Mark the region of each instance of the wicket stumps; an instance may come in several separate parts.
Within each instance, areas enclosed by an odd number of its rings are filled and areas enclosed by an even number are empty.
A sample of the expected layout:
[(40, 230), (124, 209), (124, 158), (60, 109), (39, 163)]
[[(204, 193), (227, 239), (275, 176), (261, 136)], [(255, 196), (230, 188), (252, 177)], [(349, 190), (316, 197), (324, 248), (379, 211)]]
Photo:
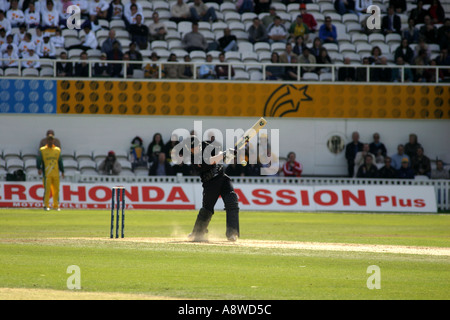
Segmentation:
[[(116, 187), (112, 187), (111, 219), (110, 238), (114, 238), (114, 220), (116, 220), (115, 231), (115, 238), (119, 238), (119, 213), (121, 207), (121, 238), (124, 238), (124, 234), (125, 204), (125, 188), (120, 186)], [(116, 219), (114, 219), (115, 209), (116, 211)]]

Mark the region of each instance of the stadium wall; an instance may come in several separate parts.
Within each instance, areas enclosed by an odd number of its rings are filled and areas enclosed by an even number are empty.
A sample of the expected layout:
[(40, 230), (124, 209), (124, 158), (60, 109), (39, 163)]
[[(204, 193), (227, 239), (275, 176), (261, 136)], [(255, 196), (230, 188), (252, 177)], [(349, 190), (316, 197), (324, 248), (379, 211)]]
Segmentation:
[[(304, 165), (304, 175), (346, 175), (346, 163), (342, 146), (349, 142), (353, 131), (359, 131), (363, 142), (371, 142), (373, 132), (379, 132), (390, 154), (394, 153), (398, 144), (407, 142), (409, 133), (416, 133), (425, 148), (425, 153), (432, 159), (450, 153), (450, 146), (444, 140), (450, 136), (450, 86), (432, 85), (374, 85), (308, 84), (217, 82), (124, 81), (44, 80), (18, 78), (0, 80), (0, 149), (12, 147), (26, 149), (36, 147), (47, 129), (53, 128), (66, 149), (101, 150), (127, 150), (133, 137), (137, 135), (143, 138), (145, 147), (150, 143), (154, 133), (160, 132), (165, 140), (169, 139), (173, 130), (179, 128), (190, 130), (194, 128), (194, 121), (202, 120), (202, 130), (206, 137), (210, 128), (216, 128), (225, 133), (225, 129), (248, 128), (254, 121), (255, 117), (266, 116), (270, 122), (266, 129), (280, 129), (279, 157), (285, 157), (290, 150), (296, 152), (298, 160)], [(333, 137), (339, 137), (337, 146), (329, 146)]]

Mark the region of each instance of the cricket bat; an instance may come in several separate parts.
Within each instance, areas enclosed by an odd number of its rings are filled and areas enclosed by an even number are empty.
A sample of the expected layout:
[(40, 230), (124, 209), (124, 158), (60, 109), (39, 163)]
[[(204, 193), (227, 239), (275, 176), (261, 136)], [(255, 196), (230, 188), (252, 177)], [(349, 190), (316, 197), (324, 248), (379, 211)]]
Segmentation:
[(267, 122), (262, 116), (251, 128), (246, 131), (245, 132), (243, 136), (237, 141), (235, 146), (235, 150), (238, 150), (244, 148), (249, 141), (258, 134), (258, 133), (267, 123)]

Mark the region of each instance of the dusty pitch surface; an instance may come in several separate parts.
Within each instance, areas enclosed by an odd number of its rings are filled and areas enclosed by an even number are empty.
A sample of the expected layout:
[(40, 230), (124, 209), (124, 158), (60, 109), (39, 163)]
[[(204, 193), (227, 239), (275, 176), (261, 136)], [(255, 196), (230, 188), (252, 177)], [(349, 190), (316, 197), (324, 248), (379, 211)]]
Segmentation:
[(77, 238), (77, 240), (114, 241), (127, 242), (160, 244), (184, 244), (208, 246), (231, 246), (247, 248), (291, 249), (294, 250), (308, 250), (329, 251), (352, 252), (386, 253), (424, 255), (441, 256), (450, 256), (450, 248), (436, 247), (401, 246), (393, 245), (383, 245), (336, 243), (308, 242), (278, 241), (256, 240), (250, 240), (240, 239), (235, 242), (230, 242), (225, 239), (209, 239), (208, 241), (196, 242), (189, 241), (185, 238), (128, 238), (120, 239), (98, 238)]

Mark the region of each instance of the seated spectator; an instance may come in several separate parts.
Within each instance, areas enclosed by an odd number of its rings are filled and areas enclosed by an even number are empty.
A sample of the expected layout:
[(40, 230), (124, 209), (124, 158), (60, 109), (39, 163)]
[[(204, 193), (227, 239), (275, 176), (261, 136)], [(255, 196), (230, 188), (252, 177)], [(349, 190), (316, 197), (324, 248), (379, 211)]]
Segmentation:
[(293, 152), (289, 152), (287, 156), (287, 160), (285, 164), (283, 166), (283, 170), (284, 176), (291, 177), (301, 177), (302, 172), (303, 170), (303, 166), (297, 161), (296, 160), (296, 154)]
[(120, 43), (116, 37), (116, 32), (113, 28), (109, 31), (108, 38), (106, 38), (102, 44), (101, 48), (101, 52), (108, 54), (109, 52), (113, 50), (113, 45), (116, 41), (119, 46), (119, 49), (122, 50), (122, 47)]
[(347, 161), (349, 177), (353, 177), (355, 173), (354, 171), (355, 163), (355, 157), (358, 152), (362, 151), (363, 147), (363, 143), (359, 142), (360, 137), (359, 133), (356, 131), (352, 133), (352, 141), (347, 144), (345, 150), (345, 157)]
[[(397, 68), (393, 68), (392, 71), (392, 82), (413, 82), (413, 76), (412, 72), (410, 68), (402, 68), (404, 69)], [(402, 66), (406, 65), (403, 60), (404, 59), (400, 56), (396, 58), (396, 65)], [(403, 81), (402, 80), (402, 71), (403, 73)]]
[(166, 159), (169, 163), (172, 162), (172, 152), (175, 146), (179, 144), (180, 143), (179, 140), (178, 135), (174, 134), (173, 134), (170, 139), (165, 145), (164, 148), (164, 152), (166, 156)]
[(37, 10), (36, 9), (35, 3), (34, 1), (30, 1), (28, 5), (28, 7), (24, 12), (24, 22), (28, 27), (29, 28), (36, 28), (40, 25), (41, 21), (41, 13)]
[(371, 70), (371, 81), (387, 82), (391, 82), (392, 80), (392, 75), (393, 69), (388, 66), (387, 58), (384, 56), (382, 56), (379, 61), (380, 61), (380, 65), (385, 66), (382, 68), (378, 68)]
[(344, 63), (345, 67), (340, 67), (338, 70), (338, 80), (341, 81), (355, 81), (356, 79), (356, 70), (354, 67), (350, 67), (351, 63), (351, 62), (350, 58), (346, 57), (344, 59)]
[(409, 18), (408, 20), (408, 24), (407, 28), (403, 29), (402, 36), (402, 37), (408, 41), (408, 43), (417, 43), (419, 40), (419, 34), (420, 36), (419, 30), (415, 25), (414, 19), (413, 18)]
[(206, 56), (206, 64), (202, 64), (199, 69), (199, 78), (202, 79), (216, 79), (215, 68), (216, 67), (212, 64), (212, 55), (208, 54)]
[(379, 178), (386, 179), (393, 179), (397, 177), (397, 170), (391, 166), (391, 163), (392, 161), (390, 157), (385, 157), (384, 162), (385, 165), (378, 171), (378, 174)]
[[(263, 25), (266, 29), (267, 30), (269, 26), (273, 23), (274, 23), (275, 18), (279, 15), (276, 14), (276, 9), (274, 6), (270, 6), (269, 13), (269, 14), (264, 16), (262, 19), (262, 23)], [(254, 13), (259, 14), (256, 9)]]
[[(440, 44), (440, 48), (442, 48), (446, 47), (449, 42), (450, 44), (450, 18), (445, 18), (442, 26), (438, 28), (437, 35), (438, 41), (439, 46)], [(1, 23), (0, 21), (0, 25), (1, 27)]]
[(159, 59), (159, 57), (156, 52), (153, 52), (150, 57), (150, 60), (154, 63), (148, 63), (144, 68), (144, 77), (146, 78), (150, 78), (155, 79), (159, 77), (159, 65), (156, 63)]
[(75, 65), (75, 71), (74, 76), (77, 77), (89, 77), (89, 65), (87, 61), (88, 59), (88, 55), (84, 50), (80, 55), (80, 62), (77, 62)]
[(429, 14), (428, 10), (427, 10), (423, 8), (424, 2), (423, 0), (418, 0), (417, 3), (417, 7), (411, 10), (409, 18), (414, 20), (415, 25), (419, 24), (423, 24), (425, 16)]
[(98, 169), (99, 173), (102, 175), (119, 175), (122, 170), (122, 166), (116, 158), (115, 153), (114, 151), (109, 151), (107, 157), (99, 164)]
[(431, 174), (431, 163), (430, 159), (426, 156), (424, 154), (424, 150), (421, 146), (417, 148), (417, 154), (411, 158), (411, 167), (414, 171), (415, 176), (416, 175), (424, 175), (430, 178)]
[[(299, 63), (304, 65), (311, 64), (316, 64), (316, 59), (314, 55), (310, 54), (310, 51), (308, 47), (305, 47), (302, 54), (299, 58), (298, 61)], [(316, 68), (317, 67), (312, 67), (302, 66), (302, 74), (306, 72), (315, 72)]]
[(177, 57), (174, 53), (173, 53), (169, 55), (168, 62), (173, 62), (169, 64), (165, 64), (164, 63), (162, 72), (165, 78), (172, 79), (178, 79), (180, 78), (181, 70), (182, 66), (179, 64), (174, 62), (178, 62)]
[(125, 20), (125, 8), (121, 0), (114, 0), (110, 2), (107, 12), (106, 18), (108, 21), (115, 20)]
[(7, 48), (10, 44), (13, 48), (13, 53), (18, 54), (16, 55), (20, 56), (20, 54), (18, 46), (13, 42), (14, 36), (11, 34), (10, 34), (6, 36), (6, 42), (2, 44), (1, 49), (0, 49), (2, 54), (6, 53), (7, 49)]
[(283, 80), (285, 75), (285, 68), (284, 66), (276, 65), (280, 63), (280, 59), (278, 53), (276, 52), (272, 52), (271, 59), (271, 64), (267, 65), (266, 68), (266, 80)]
[(169, 176), (173, 175), (173, 173), (171, 165), (166, 161), (166, 157), (164, 152), (159, 152), (157, 156), (157, 160), (153, 162), (150, 168), (149, 172), (149, 176)]
[(302, 36), (298, 36), (295, 40), (295, 42), (293, 48), (293, 53), (294, 53), (298, 56), (300, 56), (303, 52), (303, 51), (306, 46), (306, 44), (303, 37)]
[(406, 153), (410, 159), (417, 155), (417, 149), (423, 146), (418, 142), (418, 138), (416, 134), (412, 133), (409, 135), (409, 139), (408, 141), (404, 146), (404, 153)]
[[(58, 48), (64, 48), (65, 44), (65, 40), (63, 36), (60, 28), (57, 28), (55, 31), (54, 37), (53, 35), (50, 39), (50, 40), (53, 45), (55, 49)], [(43, 39), (42, 40), (43, 42)]]
[(444, 169), (444, 164), (442, 160), (437, 160), (436, 163), (436, 168), (431, 171), (431, 179), (450, 179), (450, 175), (449, 170)]
[(355, 1), (355, 13), (360, 16), (361, 15), (367, 13), (367, 8), (373, 4), (372, 1), (373, 0), (359, 0)]
[(90, 17), (91, 16), (95, 16), (100, 19), (106, 19), (109, 8), (109, 3), (104, 0), (90, 0), (89, 3), (88, 9)]
[(179, 78), (184, 79), (192, 79), (193, 77), (193, 68), (194, 68), (193, 64), (190, 63), (191, 61), (189, 54), (187, 54), (183, 57), (185, 64), (180, 65), (179, 70), (180, 71)]
[(51, 0), (47, 0), (46, 3), (45, 7), (41, 10), (42, 20), (41, 25), (46, 29), (51, 28), (55, 28), (59, 27), (59, 13), (55, 6), (53, 1)]
[[(327, 49), (324, 46), (320, 51), (319, 55), (316, 60), (316, 63), (319, 64), (332, 64), (332, 61), (328, 53)], [(331, 73), (331, 67), (318, 67), (317, 70), (317, 72), (319, 75), (323, 73)]]
[(433, 24), (430, 15), (426, 15), (424, 19), (424, 24), (419, 30), (419, 35), (424, 39), (426, 43), (431, 44), (436, 44), (438, 39), (437, 38), (437, 29)]
[(371, 154), (377, 155), (381, 150), (381, 155), (385, 158), (387, 154), (387, 150), (384, 144), (380, 141), (380, 137), (379, 133), (374, 133), (373, 136), (373, 143), (372, 141), (369, 145), (369, 150)]
[(322, 41), (324, 43), (337, 43), (337, 31), (336, 27), (332, 24), (332, 20), (330, 16), (326, 16), (325, 19), (325, 23), (320, 27), (319, 32), (319, 37)]
[(32, 39), (32, 37), (30, 33), (26, 33), (25, 36), (22, 41), (21, 40), (18, 46), (18, 50), (19, 56), (21, 56), (31, 48), (33, 48), (36, 52), (36, 45), (31, 41)]
[(45, 33), (44, 37), (44, 41), (40, 43), (38, 47), (37, 48), (37, 54), (38, 54), (40, 58), (49, 59), (55, 59), (56, 57), (56, 52), (55, 48), (50, 40), (50, 35)]
[(433, 24), (441, 24), (444, 22), (445, 16), (445, 12), (439, 0), (432, 0), (431, 3), (431, 5), (428, 10), (430, 16)]
[[(73, 75), (73, 64), (70, 62), (62, 61), (58, 61), (56, 64), (56, 73), (57, 77), (72, 77)], [(64, 51), (60, 53), (60, 60), (68, 60), (67, 53)]]
[(355, 13), (355, 1), (353, 0), (335, 0), (334, 3), (334, 7), (337, 13), (338, 13), (341, 15), (343, 15), (347, 13)]
[(409, 163), (410, 158), (405, 152), (405, 148), (403, 144), (399, 144), (397, 148), (397, 154), (395, 154), (391, 156), (391, 164), (394, 169), (399, 170), (401, 166), (403, 159), (406, 159), (408, 162)]
[(407, 9), (406, 0), (389, 0), (389, 6), (393, 6), (396, 13), (400, 14), (405, 12)]
[(158, 161), (158, 156), (160, 153), (164, 153), (164, 144), (161, 133), (155, 133), (153, 136), (152, 140), (148, 146), (147, 151), (147, 158), (149, 163)]
[(394, 58), (396, 61), (398, 57), (402, 57), (404, 62), (408, 64), (412, 64), (413, 62), (414, 55), (414, 51), (410, 48), (408, 40), (404, 38), (405, 39), (402, 39), (401, 43), (397, 49), (395, 51)]
[(368, 143), (364, 143), (363, 146), (362, 150), (356, 153), (354, 161), (355, 163), (355, 172), (357, 172), (358, 168), (365, 163), (365, 159), (367, 155), (368, 155), (373, 158), (371, 163), (374, 164), (376, 163), (376, 159), (375, 155), (370, 152), (370, 146)]
[(322, 41), (319, 37), (316, 37), (313, 41), (312, 47), (310, 49), (310, 54), (314, 55), (317, 61), (317, 59), (320, 53), (320, 50), (323, 48)]
[(138, 167), (147, 167), (147, 163), (145, 160), (145, 156), (143, 144), (143, 140), (138, 136), (135, 136), (131, 142), (130, 150), (129, 155), (130, 153), (130, 161), (132, 164), (132, 168), (133, 170)]
[(98, 45), (98, 42), (94, 32), (92, 30), (90, 24), (85, 24), (83, 30), (85, 33), (85, 37), (84, 42), (80, 45), (71, 46), (70, 49), (81, 49), (85, 51), (92, 49), (97, 49)]
[(429, 61), (430, 60), (431, 55), (431, 51), (428, 44), (424, 41), (426, 40), (422, 38), (420, 38), (418, 44), (415, 46), (414, 51), (414, 57), (418, 57), (421, 50), (424, 50)]
[(317, 27), (317, 23), (313, 15), (308, 13), (306, 8), (306, 4), (304, 3), (300, 3), (300, 12), (303, 19), (303, 22), (307, 25), (310, 30), (310, 32), (315, 32)]
[(29, 49), (22, 54), (22, 68), (31, 68), (40, 70), (40, 59), (38, 55), (36, 54), (35, 49), (34, 47), (30, 47)]
[[(362, 66), (360, 67), (356, 67), (356, 81), (359, 82), (366, 82), (368, 81), (367, 76), (367, 68), (364, 66), (370, 65), (370, 61), (369, 57), (363, 57), (362, 60)], [(370, 79), (373, 79), (373, 70), (372, 68), (369, 78), (370, 76)]]
[[(138, 13), (143, 17), (144, 15), (143, 8), (139, 1), (135, 0), (131, 0), (127, 3), (125, 3), (124, 8), (125, 23), (131, 23), (133, 19), (133, 15), (137, 14)], [(144, 21), (145, 20), (141, 21), (144, 22)]]
[(164, 40), (167, 33), (166, 25), (165, 25), (163, 21), (160, 21), (158, 12), (154, 12), (152, 15), (153, 22), (149, 24), (150, 40), (150, 41), (159, 40)]
[(396, 14), (393, 6), (389, 6), (387, 15), (385, 15), (382, 19), (381, 27), (383, 35), (384, 34), (385, 35), (393, 33), (401, 34), (401, 21), (400, 17)]
[(259, 18), (256, 16), (253, 20), (252, 25), (249, 27), (248, 32), (249, 36), (248, 40), (253, 44), (257, 42), (268, 42), (268, 37), (266, 29)]
[(1, 47), (4, 43), (6, 43), (6, 31), (1, 25), (0, 27), (0, 49)]
[(214, 7), (209, 7), (204, 4), (202, 0), (194, 0), (193, 3), (190, 8), (190, 15), (193, 21), (208, 21), (212, 20), (214, 22), (218, 21)]
[[(441, 66), (450, 66), (450, 56), (448, 53), (448, 49), (446, 48), (441, 48), (439, 56), (435, 59), (436, 63), (436, 65)], [(450, 76), (450, 68), (441, 68), (440, 81), (445, 81), (449, 80)]]
[(106, 61), (107, 57), (106, 53), (101, 53), (101, 54), (100, 58), (101, 62), (96, 62), (94, 65), (94, 76), (97, 77), (110, 77), (110, 75), (108, 72), (110, 69), (108, 64)]
[(269, 40), (268, 40), (271, 44), (275, 42), (282, 42), (286, 43), (289, 35), (284, 24), (282, 24), (282, 19), (278, 16), (274, 17), (274, 21), (267, 29), (268, 36)]
[[(414, 81), (417, 82), (435, 82), (436, 72), (434, 69), (428, 68), (417, 68), (413, 70), (414, 74)], [(419, 54), (414, 60), (414, 65), (419, 66), (426, 66), (430, 64), (430, 61), (425, 50), (422, 49), (419, 53)]]
[(236, 36), (231, 34), (231, 30), (229, 28), (225, 28), (224, 31), (224, 35), (220, 38), (218, 40), (219, 46), (218, 50), (224, 52), (233, 51), (237, 51), (238, 49), (237, 40)]
[[(143, 61), (143, 59), (142, 55), (138, 49), (137, 51), (137, 45), (135, 42), (131, 42), (129, 45), (129, 50), (124, 53), (129, 55), (130, 62), (131, 61)], [(143, 65), (139, 64), (132, 64), (132, 68), (135, 69), (141, 69)]]
[(361, 178), (377, 178), (378, 176), (378, 170), (376, 166), (374, 165), (372, 156), (368, 154), (367, 153), (364, 157), (364, 163), (360, 166), (359, 167), (357, 172), (356, 177)]
[(129, 8), (130, 8), (129, 14), (126, 14), (125, 17), (126, 18), (125, 22), (127, 29), (132, 25), (137, 23), (137, 16), (140, 16), (141, 18), (141, 23), (144, 23), (144, 16), (142, 11), (139, 11), (137, 4), (133, 3), (132, 3)]
[(6, 16), (4, 11), (0, 9), (0, 30), (3, 29), (5, 30), (5, 34), (7, 35), (11, 33), (12, 27), (10, 21)]
[[(234, 69), (232, 65), (222, 64), (223, 65), (217, 64), (215, 67), (215, 73), (218, 79), (230, 79), (229, 75), (230, 73), (229, 71), (231, 71), (231, 77), (232, 79), (234, 77), (235, 73)], [(225, 55), (223, 52), (219, 54), (219, 60), (221, 63), (225, 63)]]
[(11, 0), (10, 3), (10, 7), (8, 11), (6, 13), (6, 17), (8, 21), (9, 21), (12, 28), (17, 27), (22, 24), (25, 23), (25, 17), (24, 12), (20, 9), (19, 8), (19, 1), (17, 0)]
[(190, 52), (195, 50), (206, 51), (206, 50), (208, 46), (207, 42), (204, 36), (198, 31), (199, 27), (197, 22), (193, 22), (195, 23), (192, 23), (192, 31), (188, 33), (185, 34), (182, 40), (182, 43), (187, 51), (190, 53)]
[[(120, 44), (118, 41), (114, 41), (113, 45), (112, 50), (107, 53), (107, 60), (112, 61), (122, 61), (123, 59), (123, 53), (120, 48)], [(122, 71), (123, 65), (119, 63), (109, 63), (109, 68), (108, 73), (109, 73), (111, 77), (119, 77)]]
[(13, 46), (10, 44), (8, 44), (6, 48), (6, 52), (4, 54), (3, 52), (2, 58), (5, 59), (2, 63), (1, 67), (5, 69), (8, 68), (17, 68), (19, 64), (18, 59), (19, 61), (19, 59), (18, 55), (14, 52)]
[(297, 15), (295, 22), (291, 24), (289, 29), (290, 37), (294, 39), (299, 36), (303, 36), (305, 41), (307, 41), (310, 33), (312, 32), (306, 24), (307, 23), (304, 23), (302, 15)]
[(292, 57), (297, 57), (297, 55), (293, 52), (292, 45), (291, 43), (286, 43), (285, 50), (279, 57), (280, 59), (280, 63), (291, 63)]
[[(134, 64), (130, 63), (125, 63), (125, 67), (126, 77), (128, 78), (132, 78), (133, 76), (133, 72), (135, 68), (134, 69)], [(130, 56), (128, 53), (124, 53), (123, 57), (123, 61), (132, 61), (130, 60)], [(119, 77), (123, 78), (124, 76), (124, 71), (123, 68), (119, 76)]]
[(381, 64), (382, 51), (381, 50), (379, 46), (374, 46), (371, 51), (371, 55), (369, 58), (369, 63), (372, 64)]
[(400, 179), (414, 179), (414, 173), (413, 169), (409, 166), (409, 159), (405, 157), (401, 159), (401, 165), (399, 169), (397, 171), (397, 178)]
[(88, 0), (71, 0), (71, 1), (73, 5), (77, 5), (80, 9), (81, 13), (81, 17), (84, 18), (88, 17), (89, 15), (89, 5)]
[(130, 24), (128, 30), (131, 36), (133, 42), (137, 43), (137, 44), (141, 50), (143, 50), (147, 49), (149, 40), (150, 40), (150, 32), (149, 27), (146, 26), (142, 21), (142, 17), (139, 13), (136, 16), (136, 23), (132, 24)]
[(177, 0), (171, 7), (170, 11), (171, 15), (171, 16), (170, 20), (175, 22), (177, 23), (181, 21), (190, 21), (191, 19), (190, 11), (189, 6), (183, 1), (185, 0)]

